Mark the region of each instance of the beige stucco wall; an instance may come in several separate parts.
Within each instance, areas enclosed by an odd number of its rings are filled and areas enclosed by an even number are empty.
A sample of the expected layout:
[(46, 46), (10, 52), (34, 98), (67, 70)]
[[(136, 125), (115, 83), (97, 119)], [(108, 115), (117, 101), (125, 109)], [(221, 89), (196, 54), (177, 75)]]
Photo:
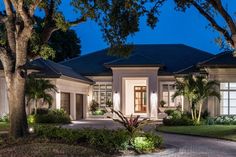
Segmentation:
[(160, 67), (154, 67), (150, 68), (146, 67), (126, 67), (128, 68), (122, 67), (118, 67), (120, 68), (112, 68), (113, 74), (113, 93), (116, 93), (114, 94), (119, 95), (119, 102), (117, 105), (114, 101), (114, 108), (119, 110), (124, 113), (126, 113), (125, 110), (125, 104), (124, 85), (125, 79), (123, 78), (139, 78), (139, 77), (143, 78), (147, 78), (148, 90), (148, 102), (151, 102), (147, 105), (149, 105), (149, 113), (148, 117), (152, 118), (153, 119), (157, 119), (157, 102), (156, 104), (152, 104), (151, 99), (151, 95), (152, 93), (156, 95), (157, 93), (157, 76), (159, 68)]
[[(236, 82), (236, 69), (234, 68), (206, 68), (206, 72), (207, 71), (209, 75), (208, 76), (210, 80), (218, 80), (220, 82)], [(210, 112), (211, 116), (215, 116), (220, 115), (220, 102), (215, 98), (212, 97), (208, 99), (208, 111)]]

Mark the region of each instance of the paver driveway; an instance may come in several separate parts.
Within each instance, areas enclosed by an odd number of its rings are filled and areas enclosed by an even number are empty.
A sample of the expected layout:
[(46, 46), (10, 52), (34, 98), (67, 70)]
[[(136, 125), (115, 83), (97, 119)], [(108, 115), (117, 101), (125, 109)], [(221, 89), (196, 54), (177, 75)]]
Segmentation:
[[(188, 136), (172, 134), (158, 133), (160, 132), (156, 133), (164, 137), (164, 143), (168, 146), (173, 146), (170, 150), (157, 155), (158, 154), (152, 155), (140, 155), (143, 157), (159, 156), (164, 157), (236, 157), (236, 142), (232, 142), (228, 141), (207, 138)], [(121, 125), (110, 120), (82, 120), (70, 125), (64, 126), (68, 128), (77, 129), (87, 127), (97, 128), (101, 128), (116, 129), (122, 127)], [(151, 129), (154, 127), (150, 127), (147, 129)]]

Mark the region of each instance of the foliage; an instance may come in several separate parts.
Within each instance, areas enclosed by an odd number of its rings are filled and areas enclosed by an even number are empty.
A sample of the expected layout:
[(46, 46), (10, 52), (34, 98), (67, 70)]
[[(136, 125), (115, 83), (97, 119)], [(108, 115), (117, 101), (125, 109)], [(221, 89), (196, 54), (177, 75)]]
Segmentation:
[[(112, 110), (112, 113), (116, 113), (114, 114), (120, 119), (112, 118), (113, 120), (114, 121), (119, 123), (122, 124), (131, 135), (131, 136), (135, 136), (135, 134), (141, 130), (145, 125), (152, 123), (152, 121), (146, 118), (145, 118), (141, 120), (139, 120), (140, 118), (139, 114), (137, 117), (136, 115), (136, 117), (131, 114), (131, 116), (129, 118), (125, 117), (123, 113), (119, 111)], [(107, 117), (110, 118), (112, 117)]]
[(93, 100), (92, 101), (90, 105), (90, 110), (92, 113), (96, 111), (97, 111), (97, 110), (99, 107), (99, 103), (97, 101)]
[[(69, 116), (64, 110), (60, 109), (61, 110), (57, 109), (51, 109), (47, 112), (49, 113), (40, 113), (42, 114), (37, 113), (36, 115), (33, 115), (35, 123), (49, 123), (66, 124), (71, 123), (71, 120)], [(29, 118), (28, 120), (30, 120)]]
[(0, 122), (9, 122), (9, 114), (6, 114), (1, 117), (0, 118)]
[(35, 124), (36, 123), (35, 116), (36, 115), (29, 115), (27, 118), (28, 125), (29, 124)]
[(34, 101), (35, 113), (36, 115), (37, 111), (38, 100), (43, 99), (43, 102), (48, 104), (50, 109), (52, 104), (53, 98), (49, 92), (57, 92), (57, 89), (55, 85), (53, 84), (48, 80), (43, 79), (39, 78), (38, 79), (32, 76), (30, 76), (27, 78), (26, 87), (26, 94), (27, 100), (29, 103), (32, 99)]
[(163, 100), (160, 101), (160, 106), (163, 107), (165, 106), (166, 102)]
[(163, 119), (163, 124), (167, 126), (176, 126), (187, 125), (185, 126), (190, 125), (194, 125), (194, 123), (187, 114), (183, 113), (183, 115), (180, 111), (176, 110), (167, 110), (168, 112), (167, 111), (168, 115), (167, 113), (168, 116)]
[(149, 144), (142, 147), (141, 147), (140, 143), (135, 142), (131, 142), (135, 145), (130, 144), (131, 138), (130, 134), (127, 130), (121, 129), (116, 130), (100, 129), (96, 129), (86, 128), (77, 130), (73, 130), (64, 128), (49, 126), (36, 126), (35, 131), (37, 136), (49, 139), (55, 140), (59, 140), (63, 142), (75, 144), (84, 144), (88, 146), (86, 147), (91, 147), (104, 152), (108, 153), (113, 154), (117, 153), (122, 150), (126, 150), (131, 148), (134, 147), (138, 149), (148, 151), (148, 150), (152, 150), (160, 146), (162, 142), (162, 139), (158, 136), (153, 134), (145, 133), (140, 135), (138, 135), (146, 138), (146, 142)]
[(49, 41), (49, 45), (56, 51), (55, 56), (55, 58), (50, 57), (52, 60), (57, 62), (62, 61), (66, 59), (68, 59), (79, 56), (81, 52), (81, 47), (80, 40), (77, 36), (75, 31), (71, 29), (70, 29), (66, 31), (62, 31), (60, 30), (53, 33)]
[(214, 119), (214, 124), (227, 125), (236, 125), (236, 116), (234, 115), (228, 115), (224, 116), (219, 116)]
[(101, 109), (97, 109), (96, 111), (92, 112), (92, 115), (103, 115), (107, 112), (105, 110)]
[(134, 1), (129, 0), (127, 1), (123, 0), (107, 1), (96, 1), (84, 0), (86, 1), (73, 0), (72, 5), (80, 12), (84, 15), (88, 15), (84, 18), (90, 18), (95, 20), (101, 26), (103, 34), (105, 40), (110, 46), (109, 53), (120, 56), (128, 56), (130, 51), (133, 49), (132, 45), (125, 45), (126, 41), (129, 35), (132, 35), (139, 31), (139, 27), (140, 17), (147, 16), (147, 24), (153, 29), (158, 21), (157, 15), (159, 14), (159, 9), (162, 5), (165, 0), (161, 0), (153, 1), (154, 0)]
[(109, 98), (106, 102), (106, 106), (108, 107), (112, 107), (113, 105), (113, 103)]
[(153, 151), (157, 148), (160, 147), (163, 141), (162, 138), (153, 133), (145, 133), (140, 136), (135, 137), (132, 142), (133, 147), (139, 152), (148, 152)]
[[(228, 6), (230, 6), (229, 2), (221, 0), (213, 1), (215, 0), (175, 0), (176, 5), (176, 9), (185, 12), (185, 10), (191, 7), (194, 7), (209, 23), (210, 28), (219, 32), (220, 36), (220, 38), (224, 37), (224, 38), (226, 42), (220, 40), (222, 40), (223, 39), (216, 39), (217, 43), (222, 48), (226, 47), (228, 50), (228, 48), (233, 49), (236, 47), (236, 41), (234, 41), (232, 35), (236, 34), (236, 25), (234, 21), (234, 17), (233, 12), (229, 11)], [(222, 19), (219, 23), (218, 19)], [(226, 44), (228, 45), (223, 45)]]
[[(219, 99), (220, 101), (220, 94), (218, 90), (216, 89), (219, 87), (219, 83), (216, 81), (212, 80), (208, 80), (202, 76), (198, 76), (188, 75), (184, 77), (183, 80), (176, 80), (176, 87), (177, 91), (174, 93), (173, 98), (173, 99), (177, 97), (178, 96), (183, 95), (189, 101), (190, 109), (191, 107), (191, 112), (192, 120), (196, 122), (197, 123), (199, 123), (201, 118), (202, 108), (204, 101), (209, 97), (213, 96)], [(198, 114), (197, 112), (198, 110)]]

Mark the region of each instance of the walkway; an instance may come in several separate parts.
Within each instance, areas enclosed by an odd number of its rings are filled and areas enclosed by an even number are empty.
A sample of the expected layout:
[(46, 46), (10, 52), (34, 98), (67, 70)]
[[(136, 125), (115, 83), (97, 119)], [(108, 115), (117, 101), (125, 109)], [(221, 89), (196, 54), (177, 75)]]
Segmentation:
[[(162, 157), (236, 157), (236, 142), (232, 142), (228, 141), (214, 139), (189, 136), (172, 134), (160, 133), (156, 133), (163, 137), (165, 145), (170, 146), (171, 146), (171, 149), (164, 152), (160, 154), (150, 155), (140, 155), (143, 157), (159, 156)], [(75, 122), (75, 123), (65, 127), (69, 128), (76, 129), (87, 127), (97, 128), (101, 128), (116, 129), (122, 127), (121, 125), (110, 120), (83, 120), (79, 122)]]

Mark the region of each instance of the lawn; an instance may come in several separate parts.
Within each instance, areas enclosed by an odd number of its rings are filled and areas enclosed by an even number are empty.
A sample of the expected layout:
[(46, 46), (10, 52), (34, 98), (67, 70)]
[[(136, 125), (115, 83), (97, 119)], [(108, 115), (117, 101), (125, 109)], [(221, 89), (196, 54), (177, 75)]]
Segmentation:
[(199, 126), (161, 126), (157, 128), (157, 130), (162, 132), (173, 133), (190, 135), (194, 135), (207, 137), (211, 137), (216, 138), (229, 140), (236, 141), (236, 125), (203, 125)]
[(0, 122), (0, 131), (8, 131), (9, 125), (9, 123), (4, 122)]

